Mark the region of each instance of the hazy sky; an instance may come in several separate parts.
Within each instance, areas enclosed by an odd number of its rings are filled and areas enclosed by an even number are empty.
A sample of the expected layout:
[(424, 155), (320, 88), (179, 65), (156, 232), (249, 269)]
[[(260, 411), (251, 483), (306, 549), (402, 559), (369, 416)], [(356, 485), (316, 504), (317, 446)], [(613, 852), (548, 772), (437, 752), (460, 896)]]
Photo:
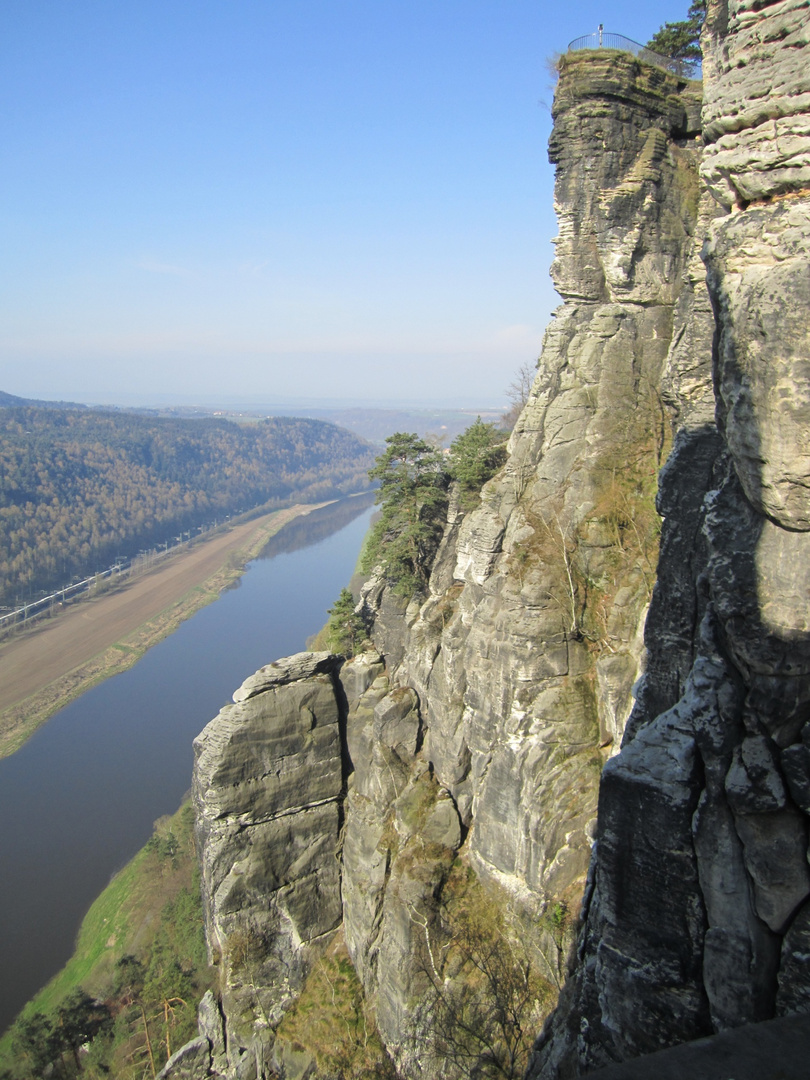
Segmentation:
[(555, 231), (552, 171), (546, 155), (552, 92), (546, 59), (598, 25), (644, 43), (665, 19), (684, 19), (689, 0), (668, 3), (514, 0), (26, 0), (2, 5), (0, 27), (0, 389), (19, 395), (95, 402), (337, 399), (497, 405), (520, 363), (535, 359), (556, 296), (547, 277)]

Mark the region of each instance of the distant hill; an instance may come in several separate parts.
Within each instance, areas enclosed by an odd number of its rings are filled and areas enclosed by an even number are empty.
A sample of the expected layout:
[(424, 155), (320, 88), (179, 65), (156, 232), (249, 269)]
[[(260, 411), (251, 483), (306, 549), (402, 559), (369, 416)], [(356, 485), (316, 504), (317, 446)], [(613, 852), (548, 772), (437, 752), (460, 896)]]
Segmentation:
[(0, 605), (9, 605), (71, 579), (106, 567), (118, 556), (128, 556), (169, 536), (269, 502), (318, 501), (369, 488), (368, 473), (375, 451), (355, 434), (320, 420), (280, 417), (241, 425), (224, 419), (179, 420), (89, 409), (5, 405), (0, 410)]
[[(316, 407), (267, 405), (256, 404), (236, 407), (232, 411), (224, 410), (224, 414), (234, 419), (264, 416), (299, 416), (335, 423), (380, 446), (384, 443), (386, 437), (396, 432), (415, 433), (423, 438), (433, 438), (446, 445), (473, 423), (478, 415), (486, 422), (500, 423), (505, 409), (483, 408), (477, 409), (421, 408), (388, 408), (365, 406)], [(189, 416), (212, 415), (212, 411), (196, 407), (174, 406), (163, 414)]]
[(59, 401), (52, 401), (22, 398), (0, 391), (0, 408), (29, 407), (34, 407), (48, 409), (83, 409), (87, 407), (78, 403)]
[(399, 409), (354, 407), (335, 409), (307, 410), (303, 414), (338, 424), (377, 444), (382, 444), (386, 437), (396, 432), (413, 432), (423, 438), (432, 437), (447, 446), (474, 422), (479, 414), (485, 422), (500, 423), (503, 410)]

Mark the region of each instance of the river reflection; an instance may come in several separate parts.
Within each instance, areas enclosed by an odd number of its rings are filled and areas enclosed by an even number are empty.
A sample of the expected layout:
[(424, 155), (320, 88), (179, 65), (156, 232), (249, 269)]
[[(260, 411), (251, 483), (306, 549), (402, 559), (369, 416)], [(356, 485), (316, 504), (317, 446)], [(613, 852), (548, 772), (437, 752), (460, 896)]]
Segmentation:
[(148, 840), (155, 819), (176, 809), (190, 785), (193, 738), (227, 701), (235, 688), (259, 666), (304, 648), (307, 637), (325, 623), (327, 609), (350, 579), (372, 511), (372, 495), (345, 500), (296, 520), (274, 537), (234, 588), (181, 625), (175, 633), (151, 649), (133, 668), (97, 686), (56, 714), (14, 755), (0, 762), (0, 1029), (6, 1028), (22, 1006), (68, 959), (83, 914), (114, 873)]

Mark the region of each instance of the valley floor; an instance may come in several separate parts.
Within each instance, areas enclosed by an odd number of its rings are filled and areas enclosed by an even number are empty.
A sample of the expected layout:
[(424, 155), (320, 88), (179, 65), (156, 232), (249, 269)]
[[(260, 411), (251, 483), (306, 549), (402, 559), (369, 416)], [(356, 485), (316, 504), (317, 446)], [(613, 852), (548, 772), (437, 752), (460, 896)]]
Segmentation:
[(152, 571), (111, 592), (79, 603), (26, 633), (0, 644), (0, 758), (11, 754), (55, 711), (97, 682), (132, 665), (146, 649), (173, 631), (179, 623), (203, 606), (217, 598), (222, 588), (239, 575), (246, 562), (257, 555), (268, 539), (293, 518), (315, 509), (315, 505), (299, 505), (263, 516), (241, 524), (167, 560)]

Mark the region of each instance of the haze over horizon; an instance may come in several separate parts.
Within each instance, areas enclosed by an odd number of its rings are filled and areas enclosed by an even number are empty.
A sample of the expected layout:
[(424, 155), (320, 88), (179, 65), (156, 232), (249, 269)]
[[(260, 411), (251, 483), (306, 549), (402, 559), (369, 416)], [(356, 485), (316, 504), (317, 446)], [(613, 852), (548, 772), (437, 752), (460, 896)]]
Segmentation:
[(604, 6), (588, 0), (568, 4), (448, 0), (444, 3), (303, 0), (295, 5), (180, 1), (168, 8), (154, 0), (31, 1), (5, 11), (0, 46), (0, 84), (5, 104), (0, 122), (6, 161), (0, 184), (0, 389), (18, 396), (112, 404), (311, 401), (499, 406), (519, 365), (535, 358), (557, 298), (548, 276), (554, 232), (553, 171), (546, 158), (553, 81), (545, 61), (599, 25), (644, 43), (665, 20), (684, 19), (688, 3)]

